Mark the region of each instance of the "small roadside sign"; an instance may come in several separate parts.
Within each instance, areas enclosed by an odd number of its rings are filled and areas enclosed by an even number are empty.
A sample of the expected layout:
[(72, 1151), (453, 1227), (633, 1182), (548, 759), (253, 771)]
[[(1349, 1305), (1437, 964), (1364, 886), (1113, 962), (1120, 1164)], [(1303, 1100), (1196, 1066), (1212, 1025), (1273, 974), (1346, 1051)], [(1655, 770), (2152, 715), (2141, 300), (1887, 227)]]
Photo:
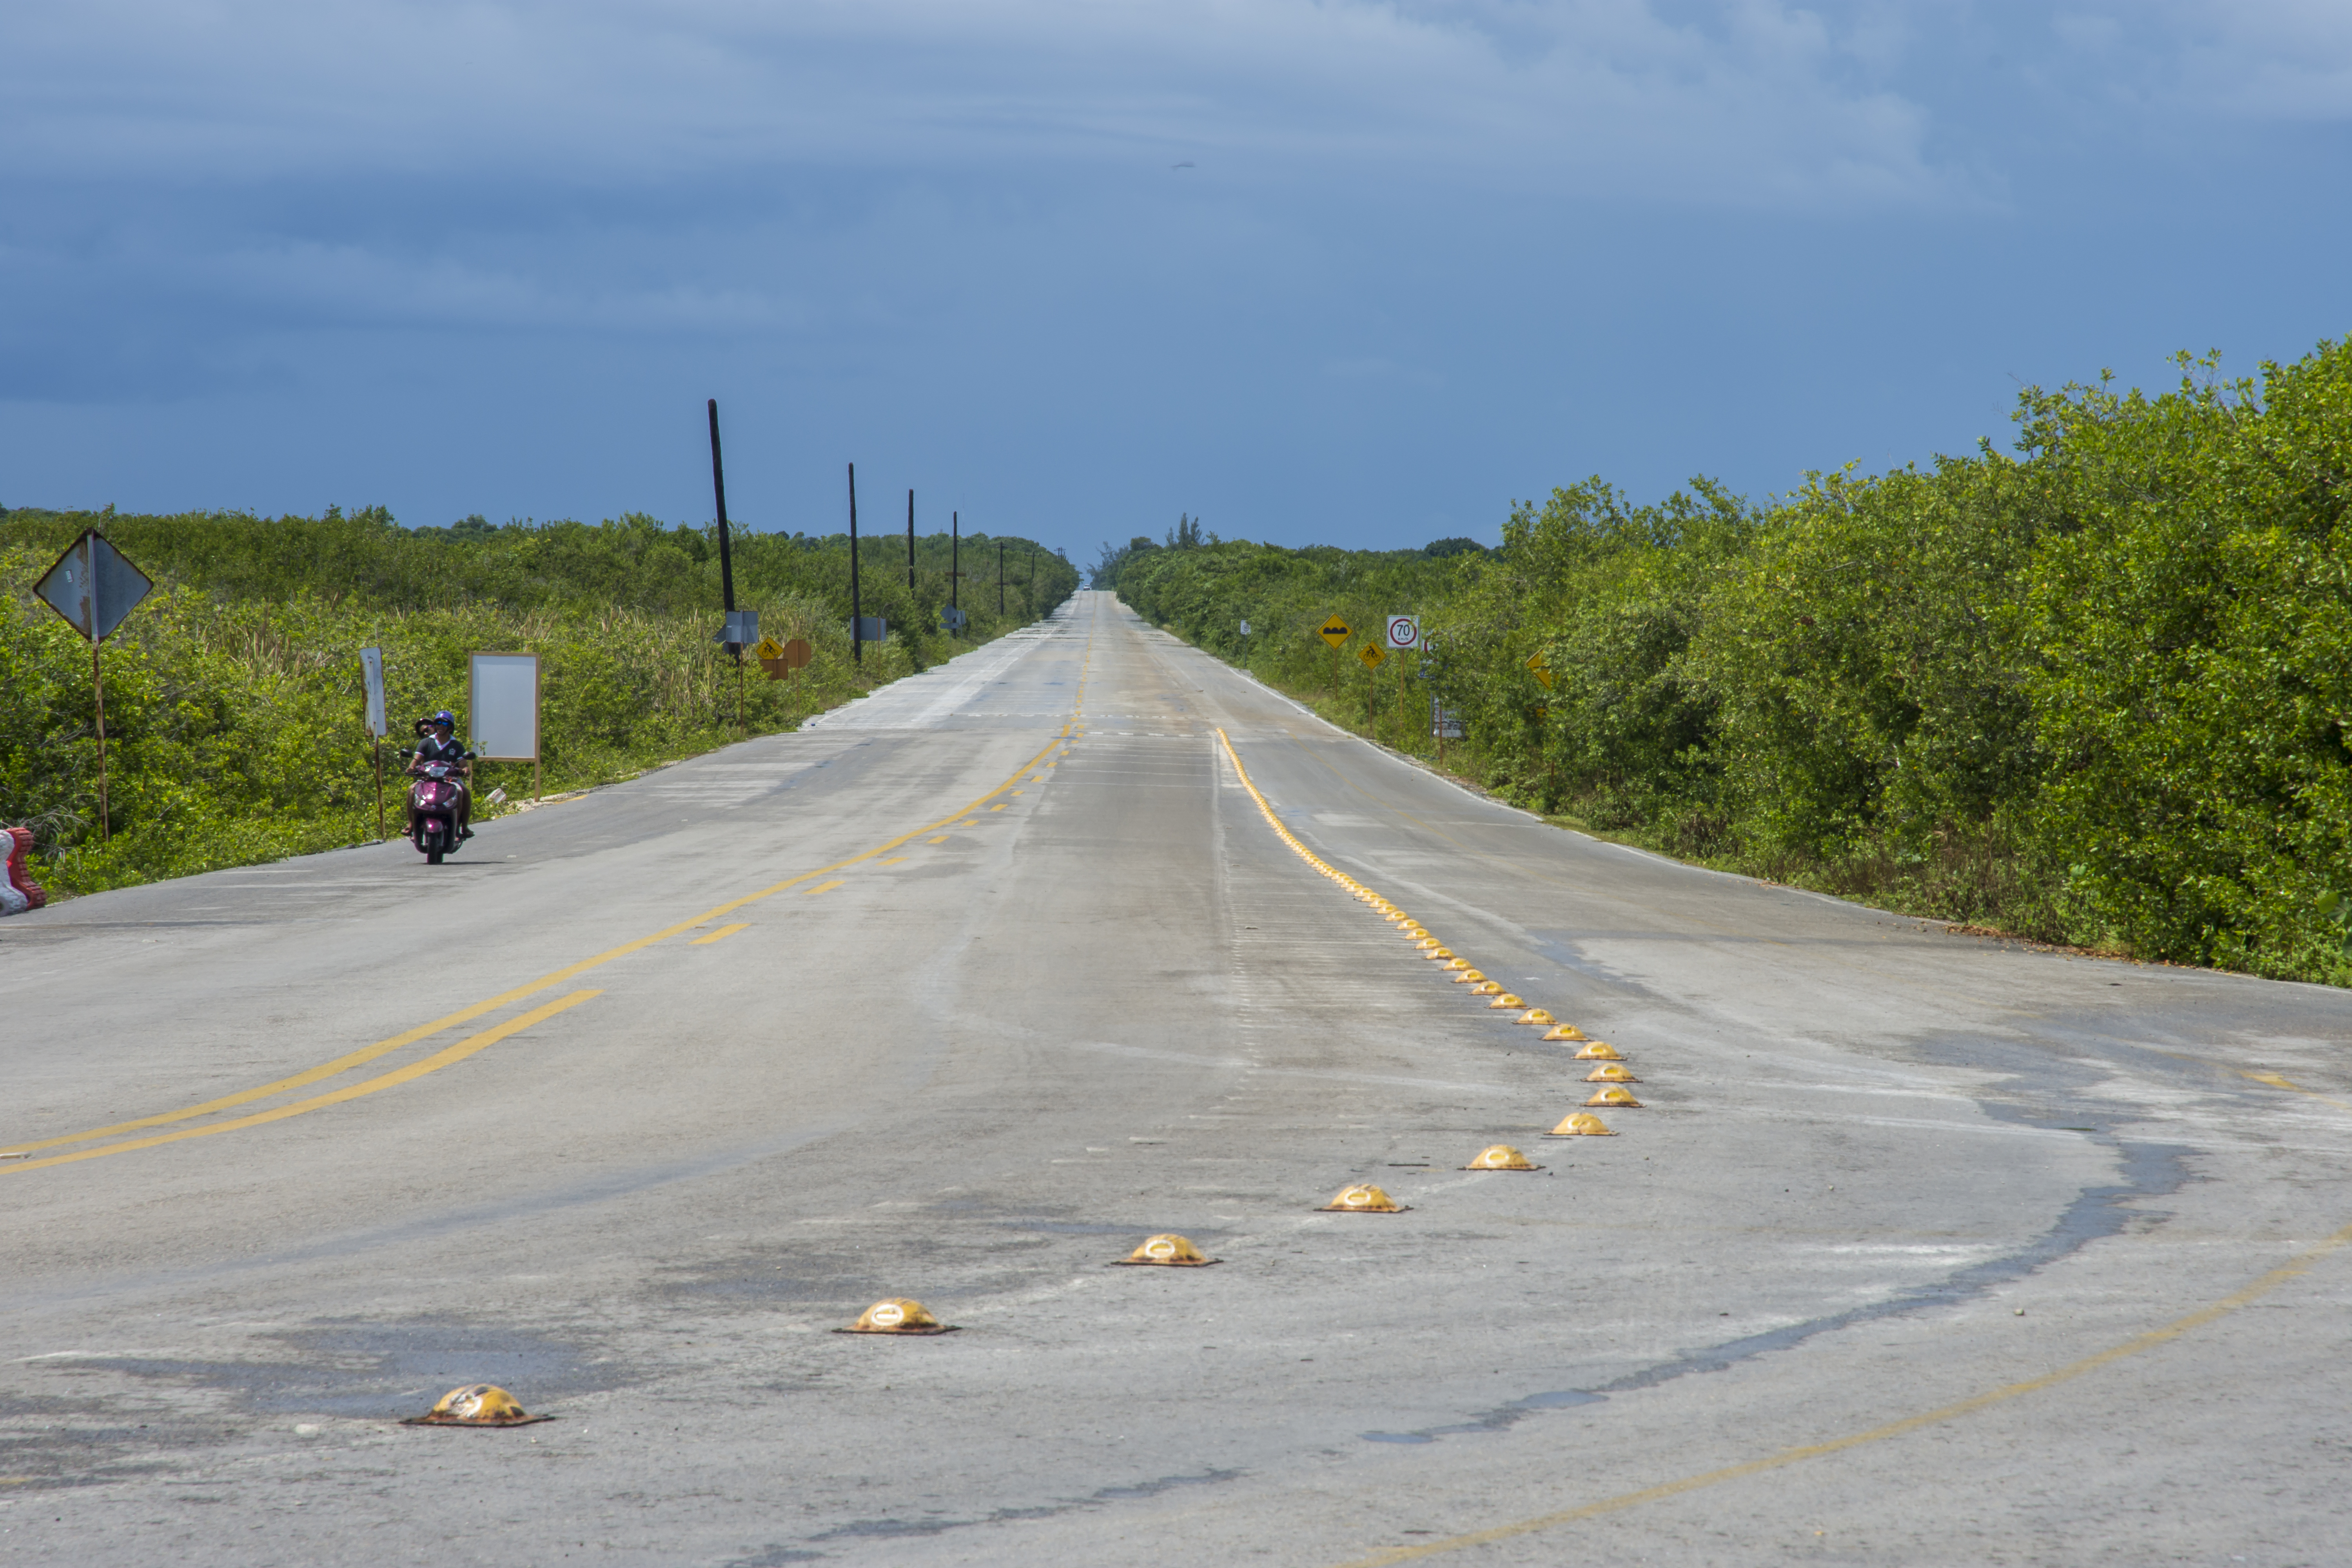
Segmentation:
[(962, 628), (967, 623), (968, 616), (959, 608), (952, 606), (940, 606), (939, 610), (940, 624), (942, 630), (952, 632)]
[(1244, 618), (1239, 624), (1240, 636), (1246, 637), (1252, 634), (1249, 621)]
[(1459, 710), (1452, 710), (1433, 702), (1432, 739), (1464, 740), (1465, 732)]
[(389, 735), (387, 718), (383, 664), (382, 650), (377, 647), (364, 647), (360, 650), (365, 696), (365, 722), (369, 733), (378, 741)]
[(1418, 646), (1420, 634), (1416, 616), (1392, 615), (1386, 618), (1386, 640), (1389, 649), (1401, 651), (1411, 649)]
[(1357, 658), (1370, 669), (1376, 669), (1385, 659), (1387, 656), (1384, 650), (1377, 645), (1368, 642), (1359, 651)]
[(1525, 666), (1547, 690), (1553, 689), (1554, 679), (1542, 652), (1538, 651), (1525, 661)]
[(1353, 630), (1339, 616), (1333, 614), (1318, 629), (1318, 634), (1335, 650), (1348, 639)]
[(89, 642), (91, 649), (100, 842), (110, 839), (100, 645), (152, 591), (152, 582), (94, 530), (87, 530), (58, 559), (35, 586), (37, 595)]
[(721, 644), (739, 647), (751, 645), (758, 637), (759, 613), (755, 611), (724, 611), (724, 625), (713, 640)]
[(794, 637), (779, 646), (771, 637), (765, 637), (754, 652), (770, 679), (780, 679), (807, 666), (813, 660), (813, 648), (805, 639)]
[(37, 595), (93, 644), (101, 643), (152, 590), (152, 582), (94, 530), (89, 530), (71, 544), (37, 584)]

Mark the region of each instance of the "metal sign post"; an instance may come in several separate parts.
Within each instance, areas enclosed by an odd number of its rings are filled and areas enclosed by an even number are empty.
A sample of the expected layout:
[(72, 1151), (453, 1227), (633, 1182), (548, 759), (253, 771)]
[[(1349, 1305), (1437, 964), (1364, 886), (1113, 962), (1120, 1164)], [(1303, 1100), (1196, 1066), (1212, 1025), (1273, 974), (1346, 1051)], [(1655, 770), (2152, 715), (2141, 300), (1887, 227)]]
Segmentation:
[[(1416, 616), (1409, 615), (1391, 615), (1386, 619), (1385, 638), (1390, 650), (1400, 652), (1416, 648), (1421, 638)], [(1396, 706), (1401, 742), (1409, 744), (1408, 722), (1405, 710), (1404, 667), (1400, 659), (1398, 673), (1398, 695)]]
[(89, 640), (91, 647), (101, 843), (110, 838), (100, 644), (152, 590), (152, 582), (94, 530), (89, 530), (68, 547), (35, 587), (37, 595)]
[(382, 650), (377, 647), (363, 647), (360, 652), (365, 691), (365, 722), (371, 737), (374, 768), (379, 843), (385, 837), (382, 744), (388, 732), (384, 677)]
[(743, 668), (741, 661), (741, 649), (759, 641), (759, 612), (730, 610), (725, 612), (723, 627), (713, 639), (724, 645), (734, 657), (738, 674), (738, 728), (743, 727)]

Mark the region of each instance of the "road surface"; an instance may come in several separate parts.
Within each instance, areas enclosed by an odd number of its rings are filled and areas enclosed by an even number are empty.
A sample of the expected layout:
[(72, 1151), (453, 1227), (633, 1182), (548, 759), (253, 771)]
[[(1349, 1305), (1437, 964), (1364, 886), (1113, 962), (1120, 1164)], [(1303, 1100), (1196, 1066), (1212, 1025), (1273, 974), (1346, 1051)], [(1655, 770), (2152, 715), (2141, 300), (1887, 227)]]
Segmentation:
[[(494, 824), (441, 868), (396, 842), (79, 900), (0, 923), (0, 1563), (2315, 1563), (2352, 1562), (2352, 1001), (2334, 990), (2044, 953), (1678, 864), (1549, 827), (1354, 740), (1089, 593), (1045, 623), (813, 723)], [(1614, 1137), (1545, 1135), (1596, 1089), (1576, 1049), (1467, 994), (1339, 878), (1391, 902), (1508, 991), (1620, 1049), (1642, 1107), (1601, 1112)], [(550, 1421), (498, 1431), (400, 1426), (452, 1387), (491, 1382)], [(929, 1337), (834, 1333), (882, 1298), (917, 1299), (958, 1331)], [(1155, 1232), (1191, 1237), (1214, 1268), (1114, 1267)], [(1496, 1142), (1525, 1150), (1539, 1173), (1460, 1170)], [(1402, 1213), (1321, 1212), (1371, 1182)]]

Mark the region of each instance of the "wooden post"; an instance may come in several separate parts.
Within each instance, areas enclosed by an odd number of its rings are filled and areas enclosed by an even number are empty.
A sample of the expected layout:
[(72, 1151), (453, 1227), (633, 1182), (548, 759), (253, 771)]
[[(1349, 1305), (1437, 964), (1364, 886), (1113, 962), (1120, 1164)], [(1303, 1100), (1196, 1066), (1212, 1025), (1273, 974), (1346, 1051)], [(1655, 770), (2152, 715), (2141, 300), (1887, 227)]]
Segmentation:
[[(109, 841), (110, 831), (103, 709), (102, 676), (100, 662), (100, 642), (92, 638), (92, 656), (101, 842)], [(91, 596), (95, 602), (95, 589)]]
[(382, 737), (372, 735), (378, 822), (378, 842), (383, 841), (385, 834), (382, 748)]
[(915, 521), (915, 491), (910, 488), (908, 500), (907, 550), (908, 585), (910, 602), (909, 616), (913, 614), (913, 604), (917, 584)]

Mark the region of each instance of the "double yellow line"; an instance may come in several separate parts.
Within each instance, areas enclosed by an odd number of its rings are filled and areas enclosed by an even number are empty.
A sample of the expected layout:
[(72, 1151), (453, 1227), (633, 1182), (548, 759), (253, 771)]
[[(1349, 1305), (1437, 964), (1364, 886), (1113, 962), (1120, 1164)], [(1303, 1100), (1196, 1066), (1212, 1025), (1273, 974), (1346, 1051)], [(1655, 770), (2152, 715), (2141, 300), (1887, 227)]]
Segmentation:
[(369, 1095), (435, 1072), (597, 995), (598, 990), (578, 990), (389, 1073), (265, 1111), (144, 1137), (120, 1136), (190, 1121), (310, 1087), (552, 988), (616, 961), (831, 872), (860, 865), (969, 815), (1008, 792), (1066, 741), (1073, 727), (1066, 723), (1055, 739), (993, 790), (949, 815), (849, 858), (787, 879), (373, 1045), (269, 1083), (183, 1109), (28, 1143), (6, 1144), (6, 1152), (24, 1153), (109, 1139), (116, 1140), (43, 1158), (0, 1162), (0, 1175), (48, 1167), (261, 1125)]

